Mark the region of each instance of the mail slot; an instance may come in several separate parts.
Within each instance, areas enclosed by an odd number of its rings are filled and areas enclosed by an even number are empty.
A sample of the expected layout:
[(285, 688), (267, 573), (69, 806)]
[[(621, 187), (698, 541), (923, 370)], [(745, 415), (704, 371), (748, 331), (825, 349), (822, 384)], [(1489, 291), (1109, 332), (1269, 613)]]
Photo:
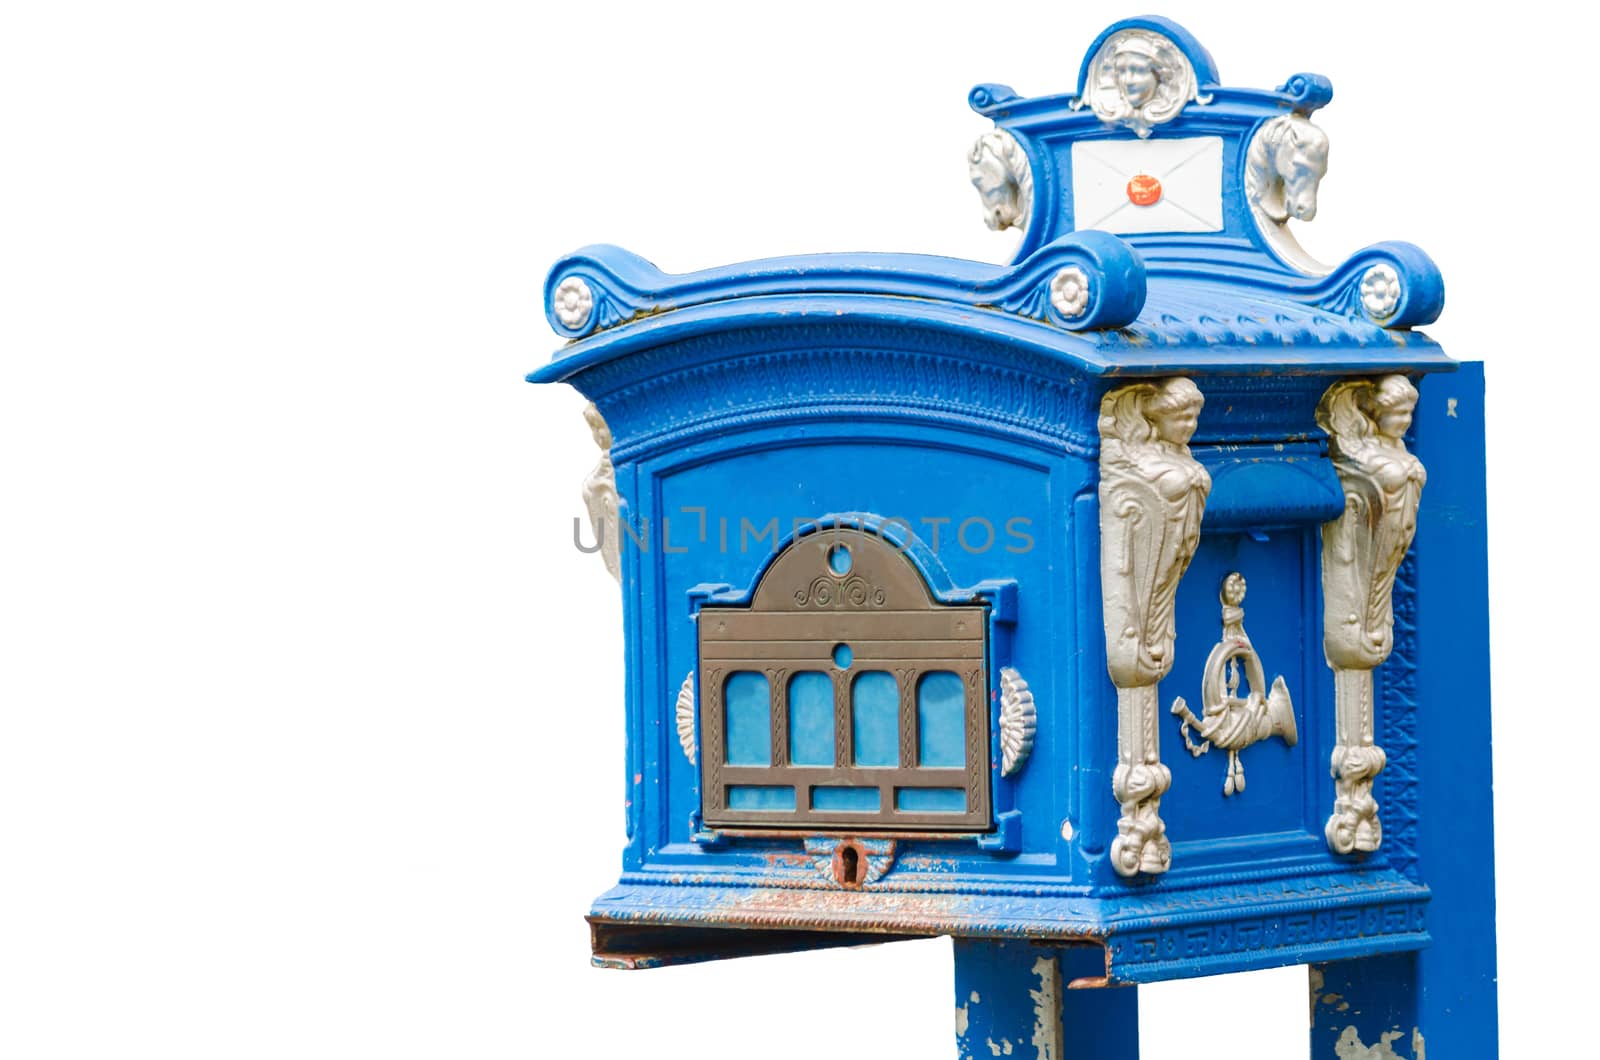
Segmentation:
[(1311, 259), (1293, 233), (1314, 218), (1329, 145), (1313, 116), (1333, 98), (1328, 78), (1296, 72), (1273, 90), (1225, 87), (1209, 52), (1175, 22), (1138, 17), (1096, 37), (1065, 94), (1025, 98), (1002, 84), (978, 84), (967, 102), (994, 123), (967, 155), (986, 224), (1022, 232), (1017, 258), (1005, 266), (915, 255), (842, 254), (759, 261), (674, 276), (615, 246), (590, 246), (556, 262), (545, 285), (547, 320), (566, 343), (530, 380), (571, 384), (586, 396), (597, 465), (582, 489), (593, 535), (622, 593), (629, 790), (621, 879), (589, 910), (595, 964), (622, 969), (936, 934), (954, 937), (962, 1056), (988, 1044), (1060, 1057), (1092, 1026), (1104, 1041), (1136, 1039), (1135, 992), (1111, 987), (1285, 965), (1309, 965), (1316, 990), (1313, 1055), (1341, 1057), (1399, 1027), (1479, 1056), (1494, 1019), (1487, 702), (1481, 366), (1456, 362), (1421, 331), (1444, 307), (1440, 270), (1413, 244), (1380, 242), (1329, 265)]

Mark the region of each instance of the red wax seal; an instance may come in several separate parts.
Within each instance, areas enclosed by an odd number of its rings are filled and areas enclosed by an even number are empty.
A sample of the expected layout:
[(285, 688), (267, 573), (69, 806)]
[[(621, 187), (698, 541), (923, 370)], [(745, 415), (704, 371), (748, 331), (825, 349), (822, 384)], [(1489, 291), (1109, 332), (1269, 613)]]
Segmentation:
[(1130, 179), (1126, 187), (1126, 191), (1129, 201), (1138, 206), (1147, 206), (1155, 204), (1161, 199), (1162, 193), (1161, 183), (1156, 177), (1146, 174), (1139, 174)]

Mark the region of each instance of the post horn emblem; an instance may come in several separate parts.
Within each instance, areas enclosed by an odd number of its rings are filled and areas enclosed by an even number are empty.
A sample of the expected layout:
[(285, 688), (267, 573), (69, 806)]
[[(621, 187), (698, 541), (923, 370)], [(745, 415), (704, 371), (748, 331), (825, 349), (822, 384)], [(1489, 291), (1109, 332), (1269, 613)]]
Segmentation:
[[(1180, 719), (1180, 733), (1189, 752), (1197, 758), (1214, 746), (1228, 751), (1229, 761), (1223, 792), (1226, 797), (1245, 790), (1245, 776), (1239, 756), (1241, 750), (1272, 736), (1279, 736), (1292, 748), (1298, 739), (1291, 697), (1282, 675), (1277, 676), (1264, 696), (1261, 690), (1266, 687), (1264, 668), (1243, 627), (1246, 581), (1240, 573), (1234, 571), (1224, 578), (1221, 593), (1223, 635), (1207, 657), (1202, 682), (1202, 716), (1193, 715), (1182, 696), (1175, 699), (1170, 712)], [(1242, 668), (1249, 690), (1245, 698), (1238, 696)], [(1192, 727), (1203, 741), (1197, 746), (1190, 737)]]

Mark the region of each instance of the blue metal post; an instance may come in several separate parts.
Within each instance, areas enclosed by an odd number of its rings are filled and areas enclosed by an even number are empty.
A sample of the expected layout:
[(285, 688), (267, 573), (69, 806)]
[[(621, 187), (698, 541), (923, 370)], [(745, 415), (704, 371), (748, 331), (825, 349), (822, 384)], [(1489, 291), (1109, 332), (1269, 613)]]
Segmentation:
[(1099, 946), (1041, 946), (1021, 940), (1002, 941), (955, 938), (954, 943), (958, 1058), (965, 1060), (998, 1056), (1038, 1057), (1047, 1060), (1138, 1060), (1138, 1019), (1136, 986), (1072, 989), (1074, 980), (1104, 978), (1105, 954)]
[(1423, 1038), (1418, 1006), (1419, 984), (1417, 952), (1392, 954), (1314, 965), (1310, 968), (1313, 1022), (1311, 1037), (1311, 1060), (1347, 1060), (1370, 1057), (1386, 1060), (1421, 1060)]
[[(1312, 1055), (1315, 1060), (1375, 1056), (1422, 1060), (1429, 1045), (1435, 1056), (1497, 1056), (1497, 1029), (1493, 852), (1486, 540), (1483, 454), (1484, 395), (1482, 363), (1463, 363), (1457, 373), (1425, 379), (1416, 413), (1416, 452), (1429, 470), (1416, 539), (1416, 597), (1429, 616), (1397, 614), (1417, 638), (1417, 667), (1404, 707), (1417, 713), (1411, 742), (1425, 751), (1415, 757), (1415, 794), (1385, 801), (1385, 830), (1416, 829), (1416, 860), (1400, 867), (1432, 889), (1427, 915), (1432, 942), (1424, 951), (1323, 964), (1312, 968), (1313, 1006)], [(1407, 754), (1409, 749), (1391, 737), (1390, 756)], [(1384, 680), (1402, 680), (1388, 670)]]

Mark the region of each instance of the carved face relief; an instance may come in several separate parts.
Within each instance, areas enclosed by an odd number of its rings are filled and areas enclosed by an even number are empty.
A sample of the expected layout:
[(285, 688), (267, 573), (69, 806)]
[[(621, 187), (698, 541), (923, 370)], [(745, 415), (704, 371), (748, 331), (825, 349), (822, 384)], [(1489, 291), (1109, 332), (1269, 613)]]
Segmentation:
[(1141, 108), (1154, 97), (1161, 81), (1150, 57), (1131, 50), (1124, 50), (1116, 55), (1113, 62), (1116, 84), (1125, 102), (1133, 109)]
[(1188, 102), (1209, 103), (1210, 97), (1199, 92), (1193, 66), (1176, 43), (1161, 34), (1142, 29), (1125, 29), (1108, 38), (1092, 58), (1081, 98), (1073, 103), (1074, 107), (1090, 106), (1101, 120), (1131, 128), (1141, 139), (1150, 136), (1153, 126), (1174, 120)]
[(1372, 396), (1370, 406), (1367, 410), (1373, 420), (1377, 433), (1385, 440), (1393, 444), (1401, 442), (1412, 421), (1416, 400), (1416, 391), (1403, 377), (1390, 376), (1384, 378)]
[(1394, 442), (1400, 441), (1405, 433), (1409, 428), (1412, 418), (1412, 408), (1408, 406), (1402, 408), (1383, 411), (1378, 418), (1377, 425), (1379, 433), (1387, 439)]
[(1197, 428), (1200, 404), (1195, 402), (1187, 402), (1175, 408), (1153, 413), (1155, 431), (1162, 440), (1173, 446), (1186, 446)]

